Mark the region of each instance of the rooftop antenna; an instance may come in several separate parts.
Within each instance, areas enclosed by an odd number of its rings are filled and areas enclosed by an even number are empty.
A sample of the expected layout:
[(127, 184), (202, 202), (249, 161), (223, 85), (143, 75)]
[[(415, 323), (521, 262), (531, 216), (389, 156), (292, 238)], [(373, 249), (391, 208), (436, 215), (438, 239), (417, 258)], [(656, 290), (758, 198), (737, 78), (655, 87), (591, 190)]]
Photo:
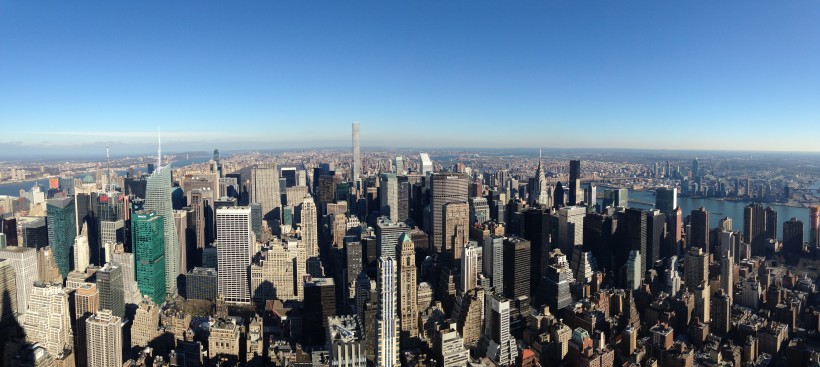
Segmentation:
[(158, 128), (158, 148), (157, 165), (157, 169), (161, 168), (162, 167), (161, 162), (161, 131), (159, 127)]
[(107, 143), (106, 148), (107, 170), (107, 183), (110, 190), (111, 185), (110, 174), (111, 173), (110, 162), (109, 147)]

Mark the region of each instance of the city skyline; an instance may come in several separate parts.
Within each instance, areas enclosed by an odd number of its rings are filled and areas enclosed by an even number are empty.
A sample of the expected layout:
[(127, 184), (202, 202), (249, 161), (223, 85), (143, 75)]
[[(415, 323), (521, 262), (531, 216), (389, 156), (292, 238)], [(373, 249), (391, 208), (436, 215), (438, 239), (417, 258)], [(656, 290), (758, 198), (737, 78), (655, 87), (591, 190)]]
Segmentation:
[[(153, 151), (155, 127), (163, 127), (168, 151), (184, 151), (209, 146), (250, 149), (349, 146), (349, 123), (362, 122), (362, 146), (437, 148), (491, 147), (621, 148), (792, 151), (817, 151), (819, 76), (814, 72), (820, 53), (811, 35), (820, 33), (820, 3), (771, 4), (761, 2), (727, 3), (645, 4), (625, 1), (594, 5), (544, 2), (502, 6), (490, 3), (348, 4), (313, 4), (255, 3), (243, 8), (215, 3), (164, 3), (160, 13), (155, 6), (119, 4), (3, 3), (0, 9), (0, 122), (5, 127), (0, 143), (18, 152), (80, 153), (111, 143), (127, 154)], [(641, 131), (657, 132), (659, 137), (649, 137)]]

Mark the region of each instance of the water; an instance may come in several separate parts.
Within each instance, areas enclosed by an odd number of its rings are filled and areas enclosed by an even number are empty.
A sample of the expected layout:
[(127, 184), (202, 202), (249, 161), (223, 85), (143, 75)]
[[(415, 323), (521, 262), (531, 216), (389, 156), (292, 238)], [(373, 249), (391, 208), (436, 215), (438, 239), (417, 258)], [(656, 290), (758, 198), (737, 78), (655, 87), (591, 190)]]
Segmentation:
[[(750, 203), (746, 201), (727, 201), (705, 198), (678, 197), (678, 205), (682, 211), (683, 216), (689, 215), (691, 211), (704, 207), (710, 214), (710, 228), (717, 228), (719, 220), (727, 216), (733, 219), (733, 230), (738, 231), (743, 231), (743, 217), (744, 207)], [(778, 231), (778, 237), (782, 238), (782, 223), (787, 221), (794, 217), (803, 222), (804, 226), (804, 241), (808, 241), (809, 237), (809, 208), (794, 207), (772, 204), (764, 204), (764, 206), (769, 206), (777, 211)], [(655, 203), (654, 191), (635, 191), (629, 190), (630, 206), (635, 208), (644, 209), (652, 209), (655, 205), (649, 205), (633, 202), (633, 200)]]

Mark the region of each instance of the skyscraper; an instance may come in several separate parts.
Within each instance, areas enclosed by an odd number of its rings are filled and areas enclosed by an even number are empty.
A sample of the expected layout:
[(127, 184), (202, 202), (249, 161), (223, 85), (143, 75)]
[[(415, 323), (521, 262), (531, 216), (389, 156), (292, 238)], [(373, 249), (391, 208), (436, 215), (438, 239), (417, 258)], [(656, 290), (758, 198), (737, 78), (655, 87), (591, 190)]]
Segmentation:
[(174, 221), (171, 194), (172, 185), (171, 180), (171, 166), (162, 166), (158, 160), (157, 169), (147, 178), (147, 196), (144, 206), (144, 210), (153, 211), (163, 220), (164, 242), (164, 258), (166, 294), (173, 295), (177, 293), (177, 278), (179, 274), (179, 245), (175, 228)]
[(251, 299), (250, 290), (249, 268), (253, 254), (253, 245), (256, 240), (251, 227), (251, 209), (247, 207), (224, 207), (217, 210), (216, 216), (217, 238), (219, 293), (228, 303), (250, 303)]
[(568, 205), (578, 205), (579, 200), (578, 199), (583, 197), (581, 189), (581, 185), (580, 181), (581, 177), (580, 160), (571, 160), (570, 163), (569, 182), (569, 186)]
[(140, 292), (144, 295), (150, 297), (154, 303), (161, 304), (165, 302), (166, 296), (166, 278), (164, 273), (166, 252), (163, 247), (165, 243), (164, 236), (166, 232), (164, 229), (165, 221), (153, 211), (137, 211), (132, 216), (132, 241), (134, 250), (136, 279)]
[(73, 252), (72, 249), (76, 234), (75, 211), (74, 201), (72, 197), (64, 197), (46, 200), (47, 206), (48, 233), (49, 245), (52, 249), (61, 276), (65, 278), (71, 270), (70, 263), (71, 256)]
[(495, 292), (501, 294), (504, 290), (504, 237), (492, 236), (485, 239), (482, 252), (482, 265), (483, 273), (490, 278), (491, 289)]
[(430, 158), (428, 153), (420, 153), (420, 159), (421, 163), (420, 168), (421, 168), (420, 172), (422, 176), (426, 176), (433, 173), (433, 164)]
[(359, 134), (360, 126), (359, 122), (353, 122), (352, 127), (352, 133), (353, 157), (352, 168), (353, 170), (352, 175), (352, 179), (354, 182), (360, 177), (361, 171), (361, 162), (360, 147)]
[(485, 327), (484, 332), (479, 342), (479, 350), (486, 351), (486, 357), (493, 361), (497, 366), (506, 366), (510, 364), (514, 361), (517, 350), (515, 340), (510, 333), (510, 301), (497, 294), (493, 294), (485, 296)]
[(708, 274), (709, 254), (699, 247), (690, 247), (689, 251), (686, 254), (684, 265), (684, 283), (691, 292), (703, 283), (709, 281)]
[(461, 273), (459, 289), (461, 294), (477, 287), (477, 278), (482, 269), (478, 269), (482, 255), (482, 248), (474, 246), (470, 242), (464, 249), (461, 261)]
[(646, 212), (647, 218), (647, 243), (646, 248), (647, 252), (646, 256), (647, 266), (650, 268), (654, 266), (655, 262), (663, 258), (661, 254), (661, 249), (667, 240), (666, 227), (666, 215), (659, 210), (654, 209)]
[(399, 248), (397, 249), (398, 259), (398, 283), (399, 289), (397, 301), (399, 306), (399, 316), (401, 324), (401, 329), (400, 338), (402, 349), (413, 347), (418, 334), (418, 323), (417, 319), (418, 313), (417, 288), (417, 270), (415, 264), (415, 244), (411, 239), (409, 233), (404, 232), (399, 239)]
[(671, 213), (674, 209), (678, 207), (677, 200), (677, 188), (662, 188), (664, 187), (656, 189), (656, 197), (655, 208), (665, 214)]
[(692, 162), (692, 177), (695, 178), (700, 176), (700, 174), (699, 163), (698, 158), (694, 158)]
[(310, 345), (325, 345), (328, 330), (329, 318), (336, 315), (336, 308), (335, 285), (333, 278), (313, 278), (304, 284), (304, 319), (302, 336), (303, 344)]
[(378, 312), (376, 316), (376, 339), (378, 343), (376, 357), (376, 365), (384, 367), (397, 367), (400, 365), (399, 356), (399, 321), (397, 313), (397, 306), (396, 267), (394, 258), (382, 256), (378, 260), (378, 268), (377, 291), (379, 299)]
[[(642, 277), (645, 273), (647, 266), (646, 256), (647, 254), (647, 217), (644, 211), (632, 208), (628, 208), (625, 212), (626, 235), (628, 242), (629, 249), (637, 251), (641, 257), (640, 266), (640, 276)], [(621, 266), (619, 263), (617, 266)]]
[(64, 352), (72, 349), (73, 341), (70, 322), (68, 297), (62, 286), (58, 284), (48, 284), (36, 282), (32, 288), (27, 311), (22, 319), (27, 341), (39, 343), (44, 346), (49, 353), (56, 358), (61, 358)]
[(810, 233), (809, 242), (810, 248), (813, 252), (820, 246), (820, 206), (811, 206), (810, 209)]
[(99, 310), (99, 292), (95, 283), (81, 283), (74, 293), (75, 315), (74, 319), (75, 341), (75, 354), (78, 361), (85, 361), (88, 359), (87, 354), (87, 343), (88, 339), (86, 335), (86, 320)]
[(89, 242), (87, 234), (87, 225), (83, 224), (81, 234), (75, 237), (73, 249), (74, 270), (84, 272), (90, 264), (90, 253)]
[(556, 312), (568, 306), (572, 301), (572, 297), (570, 291), (570, 283), (574, 282), (571, 269), (565, 255), (558, 250), (554, 250), (550, 255), (550, 262), (546, 270), (545, 279), (545, 289), (546, 305)]
[(444, 240), (443, 251), (451, 255), (455, 262), (461, 258), (463, 249), (469, 240), (469, 205), (465, 202), (450, 202), (444, 205), (443, 216), (443, 231), (442, 236)]
[(702, 207), (696, 210), (692, 210), (690, 218), (691, 229), (689, 241), (689, 246), (695, 246), (699, 247), (708, 253), (710, 250), (709, 222), (710, 224), (709, 212), (704, 208)]
[(15, 272), (10, 260), (4, 259), (0, 259), (0, 297), (4, 297), (0, 301), (0, 328), (5, 328), (13, 321), (15, 321), (16, 314), (18, 313), (17, 290), (17, 282)]
[(629, 257), (626, 264), (626, 281), (628, 290), (637, 290), (640, 286), (642, 282), (643, 277), (642, 268), (643, 270), (642, 258), (641, 254), (639, 250), (631, 250), (629, 253)]
[(396, 249), (401, 247), (401, 243), (398, 241), (402, 234), (411, 230), (402, 222), (394, 222), (386, 217), (378, 217), (376, 225), (376, 235), (378, 243), (377, 252), (377, 256), (389, 256), (395, 259), (397, 258), (397, 254)]
[(311, 195), (306, 195), (301, 204), (301, 217), (300, 221), (302, 242), (305, 248), (307, 259), (314, 258), (319, 256), (318, 237), (318, 228), (317, 221), (318, 219), (316, 206)]
[(571, 254), (575, 246), (579, 246), (583, 244), (583, 219), (586, 214), (586, 209), (582, 207), (574, 206), (560, 208), (558, 215), (558, 247), (566, 254)]
[(799, 255), (803, 253), (804, 231), (803, 222), (795, 218), (790, 218), (792, 219), (783, 223), (783, 248), (788, 253)]
[(125, 318), (124, 291), (123, 276), (121, 267), (108, 263), (96, 272), (97, 283), (99, 292), (100, 308), (110, 310), (116, 317)]
[(467, 202), (468, 196), (469, 177), (467, 175), (458, 173), (440, 173), (431, 175), (430, 202), (430, 225), (432, 229), (431, 237), (432, 248), (434, 252), (441, 253), (445, 251), (447, 247), (446, 240), (444, 236), (444, 218), (445, 204), (452, 202)]
[(87, 349), (88, 367), (120, 367), (123, 365), (122, 358), (123, 343), (122, 332), (122, 318), (112, 314), (111, 310), (102, 309), (86, 321)]
[(5, 259), (11, 262), (11, 265), (14, 270), (16, 283), (16, 291), (17, 309), (19, 313), (24, 313), (28, 308), (28, 302), (32, 289), (34, 283), (37, 279), (38, 274), (37, 267), (37, 252), (35, 249), (18, 246), (9, 246), (0, 250), (0, 259)]
[(278, 214), (277, 210), (281, 205), (281, 196), (279, 186), (279, 173), (275, 164), (269, 163), (265, 164), (258, 164), (251, 168), (251, 185), (250, 202), (255, 203), (261, 203), (263, 218), (269, 220), (276, 220)]
[(530, 270), (531, 272), (530, 251), (531, 242), (521, 238), (510, 237), (504, 240), (504, 293), (507, 298), (515, 300), (524, 297), (528, 297), (530, 293)]
[(752, 256), (765, 256), (766, 232), (766, 213), (762, 204), (758, 203), (754, 203), (744, 207), (744, 232), (743, 237), (745, 241), (751, 244)]

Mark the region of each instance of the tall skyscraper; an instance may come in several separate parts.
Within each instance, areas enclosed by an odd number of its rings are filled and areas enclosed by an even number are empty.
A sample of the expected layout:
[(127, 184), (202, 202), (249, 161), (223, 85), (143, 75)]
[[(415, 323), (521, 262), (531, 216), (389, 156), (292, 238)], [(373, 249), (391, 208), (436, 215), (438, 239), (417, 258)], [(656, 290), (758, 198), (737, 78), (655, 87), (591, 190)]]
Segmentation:
[(447, 247), (446, 240), (444, 236), (444, 218), (445, 204), (452, 202), (467, 202), (468, 196), (469, 177), (467, 175), (458, 173), (438, 173), (431, 176), (430, 203), (430, 226), (432, 229), (431, 237), (432, 248), (434, 252), (441, 253), (445, 251)]
[(302, 242), (305, 248), (307, 259), (314, 258), (319, 256), (318, 237), (318, 224), (317, 226), (318, 216), (316, 206), (311, 195), (306, 195), (301, 204), (301, 232)]
[(550, 262), (547, 267), (545, 277), (546, 301), (544, 303), (556, 312), (568, 306), (572, 301), (572, 297), (570, 291), (570, 284), (574, 282), (571, 269), (565, 255), (561, 254), (560, 250), (555, 250), (550, 255)]
[(122, 358), (123, 342), (122, 331), (122, 318), (112, 314), (111, 310), (102, 309), (86, 321), (87, 349), (88, 367), (120, 367), (123, 365)]
[(0, 328), (4, 328), (15, 320), (15, 318), (18, 312), (17, 291), (17, 282), (15, 273), (11, 261), (6, 259), (0, 259), (0, 297), (4, 297), (0, 301)]
[(574, 206), (560, 208), (558, 215), (558, 247), (566, 254), (571, 254), (575, 246), (579, 246), (583, 244), (583, 219), (586, 214), (586, 209), (582, 207)]
[(497, 293), (502, 294), (504, 290), (504, 237), (491, 236), (486, 238), (482, 250), (482, 265), (483, 273), (490, 278), (491, 289)]
[(709, 254), (699, 247), (690, 247), (689, 251), (686, 254), (684, 265), (684, 282), (687, 287), (691, 291), (695, 289), (703, 283), (709, 281), (708, 274), (709, 258)]
[(750, 243), (752, 252), (751, 256), (765, 256), (766, 232), (766, 213), (762, 204), (758, 203), (754, 203), (744, 207), (744, 232), (743, 237), (746, 242)]
[(486, 198), (482, 197), (473, 197), (469, 199), (470, 209), (470, 225), (481, 224), (489, 220), (490, 220), (490, 211), (488, 203)]
[(799, 255), (803, 253), (804, 231), (803, 222), (795, 218), (790, 218), (792, 219), (783, 223), (783, 247), (786, 252)]
[(144, 206), (145, 210), (153, 211), (163, 219), (164, 243), (165, 260), (164, 258), (166, 294), (174, 296), (177, 292), (177, 278), (179, 274), (179, 245), (175, 228), (171, 195), (172, 184), (171, 179), (171, 169), (170, 165), (162, 167), (160, 159), (158, 159), (157, 168), (147, 179), (147, 196)]
[(77, 360), (83, 362), (88, 360), (87, 353), (87, 343), (88, 339), (86, 335), (86, 320), (99, 310), (99, 292), (95, 283), (81, 283), (74, 293), (75, 315), (74, 319), (75, 343), (75, 353)]
[(383, 216), (388, 216), (393, 221), (399, 221), (398, 214), (398, 186), (397, 175), (390, 173), (384, 173), (380, 175), (379, 197), (380, 201), (380, 214)]
[(531, 242), (521, 238), (510, 237), (504, 240), (504, 293), (506, 297), (513, 300), (530, 296), (530, 270), (531, 272), (530, 251)]
[(376, 316), (376, 338), (377, 342), (376, 365), (384, 367), (396, 367), (400, 366), (399, 339), (399, 321), (397, 313), (397, 307), (396, 262), (393, 257), (387, 257), (383, 256), (378, 259), (377, 293), (379, 298), (378, 312)]
[(771, 239), (778, 239), (778, 225), (779, 225), (777, 213), (775, 209), (771, 207), (767, 207), (765, 211), (766, 223), (766, 240)]
[(721, 274), (721, 289), (730, 297), (732, 297), (734, 293), (734, 281), (733, 270), (734, 264), (733, 257), (726, 251), (721, 250), (720, 264)]
[(569, 189), (568, 206), (577, 205), (579, 201), (578, 199), (583, 197), (581, 189), (581, 177), (580, 160), (570, 160), (569, 185)]
[(37, 266), (37, 253), (36, 249), (18, 246), (9, 246), (0, 250), (0, 259), (5, 259), (11, 262), (11, 265), (14, 270), (16, 281), (16, 291), (17, 309), (19, 313), (24, 313), (28, 308), (28, 302), (34, 283), (37, 279), (38, 275)]
[(253, 253), (254, 244), (256, 240), (251, 227), (251, 209), (247, 207), (224, 207), (217, 210), (216, 216), (217, 238), (219, 293), (228, 303), (250, 303), (251, 299), (250, 290), (249, 269)]
[(698, 158), (694, 158), (692, 162), (692, 177), (695, 178), (700, 176), (701, 175), (699, 167), (699, 163)]
[(667, 216), (659, 210), (654, 209), (646, 212), (647, 218), (647, 243), (646, 248), (647, 252), (646, 256), (647, 266), (651, 268), (654, 266), (655, 262), (664, 257), (661, 254), (662, 248), (667, 240), (667, 235), (666, 231), (667, 225)]
[(655, 209), (660, 210), (662, 213), (667, 214), (671, 213), (674, 209), (678, 207), (677, 200), (677, 188), (671, 187), (673, 188), (660, 188), (656, 189), (656, 196)]
[(710, 229), (709, 224), (710, 223), (709, 212), (704, 208), (702, 207), (696, 210), (692, 210), (690, 218), (691, 229), (689, 241), (689, 246), (696, 246), (702, 248), (707, 254), (710, 250), (710, 238), (709, 233)]
[(352, 173), (352, 179), (354, 182), (360, 177), (361, 171), (361, 162), (360, 147), (359, 134), (360, 126), (359, 122), (353, 122), (352, 127), (353, 160), (352, 165), (353, 172)]
[(275, 164), (269, 163), (255, 165), (251, 170), (251, 184), (250, 203), (261, 203), (263, 219), (273, 220), (277, 219), (278, 211), (281, 205), (281, 196), (279, 186), (279, 173)]
[(135, 269), (136, 281), (142, 294), (151, 298), (154, 303), (161, 304), (166, 301), (166, 278), (164, 273), (166, 252), (163, 247), (165, 243), (164, 237), (166, 232), (164, 229), (165, 221), (153, 211), (137, 211), (132, 216), (132, 239), (135, 262)]
[(185, 210), (176, 210), (173, 212), (174, 218), (175, 229), (177, 232), (177, 236), (179, 245), (179, 250), (178, 267), (181, 275), (186, 274), (188, 269), (187, 256), (187, 244), (188, 220), (187, 216), (188, 212)]
[(629, 249), (637, 251), (641, 257), (640, 266), (640, 273), (641, 277), (645, 274), (647, 267), (647, 216), (644, 211), (633, 208), (628, 208), (625, 212), (626, 235), (628, 242)]
[(333, 278), (313, 278), (304, 284), (304, 318), (307, 322), (303, 322), (303, 330), (302, 334), (303, 344), (310, 345), (324, 345), (326, 341), (326, 337), (328, 333), (329, 318), (336, 315), (336, 308), (335, 285)]
[(97, 283), (100, 297), (100, 308), (110, 310), (116, 317), (125, 318), (124, 291), (122, 268), (108, 263), (96, 272)]
[(443, 216), (443, 231), (442, 235), (445, 242), (443, 246), (443, 251), (451, 255), (455, 262), (461, 258), (463, 249), (469, 240), (469, 205), (465, 202), (450, 202), (444, 205)]
[(461, 273), (459, 290), (462, 294), (477, 287), (478, 274), (483, 270), (479, 268), (482, 256), (482, 248), (474, 246), (470, 242), (464, 249), (461, 261)]
[(639, 250), (631, 250), (629, 253), (629, 257), (626, 264), (626, 281), (628, 290), (637, 290), (640, 286), (642, 282), (643, 277), (642, 268), (643, 270), (642, 258), (641, 254)]
[(396, 249), (401, 247), (399, 239), (403, 233), (411, 231), (404, 222), (394, 222), (386, 217), (378, 217), (376, 225), (376, 235), (378, 243), (377, 252), (377, 256), (389, 256), (395, 259), (397, 258), (397, 254)]
[(90, 250), (87, 232), (87, 225), (83, 224), (81, 234), (75, 237), (73, 249), (74, 269), (76, 271), (84, 272), (90, 264)]
[(399, 316), (401, 324), (401, 329), (400, 338), (402, 349), (406, 349), (414, 346), (418, 333), (418, 322), (417, 279), (417, 270), (415, 264), (415, 245), (411, 238), (409, 233), (404, 232), (399, 239), (399, 248), (397, 249), (398, 259), (398, 283), (399, 289), (397, 301), (399, 306)]
[(510, 301), (497, 294), (493, 294), (485, 296), (485, 327), (484, 332), (479, 342), (479, 350), (486, 351), (486, 357), (493, 361), (497, 366), (505, 366), (510, 365), (514, 361), (517, 350), (515, 339), (510, 333)]
[(810, 209), (810, 232), (809, 243), (811, 251), (816, 251), (817, 248), (820, 247), (820, 206), (811, 206)]
[(48, 233), (49, 245), (52, 249), (61, 276), (65, 278), (71, 270), (70, 263), (71, 256), (73, 252), (72, 249), (76, 234), (75, 211), (74, 201), (72, 197), (64, 197), (46, 200), (47, 206)]
[(420, 172), (422, 176), (427, 176), (428, 174), (432, 174), (434, 170), (433, 168), (433, 164), (430, 158), (428, 153), (420, 153), (420, 159), (421, 163), (420, 168), (421, 168)]
[(55, 358), (61, 359), (65, 351), (69, 351), (74, 347), (70, 322), (68, 296), (61, 285), (36, 282), (32, 288), (27, 311), (22, 319), (27, 341), (34, 343), (40, 343)]
[(530, 200), (530, 204), (536, 204), (540, 205), (544, 207), (548, 207), (551, 203), (551, 197), (550, 192), (544, 171), (543, 170), (541, 159), (541, 152), (539, 149), (539, 160), (535, 175), (535, 179), (534, 182), (535, 186), (532, 192), (532, 197)]

